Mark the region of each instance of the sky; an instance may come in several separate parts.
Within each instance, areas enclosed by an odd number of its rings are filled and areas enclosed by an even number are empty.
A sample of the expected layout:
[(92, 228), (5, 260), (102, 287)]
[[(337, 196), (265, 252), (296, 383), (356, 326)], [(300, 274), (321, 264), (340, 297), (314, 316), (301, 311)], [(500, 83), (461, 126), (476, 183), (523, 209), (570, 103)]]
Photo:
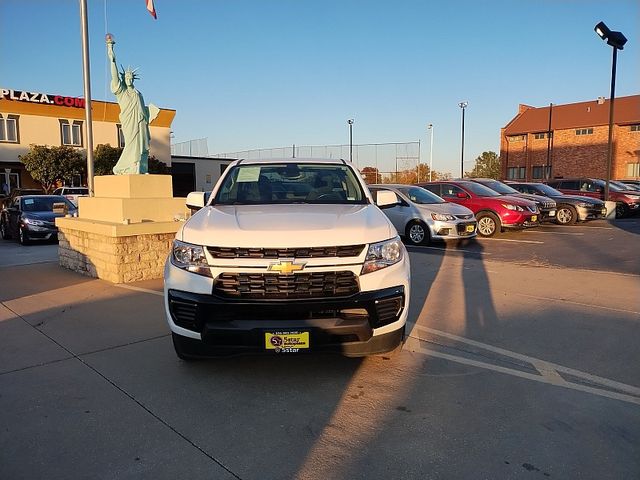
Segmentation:
[[(520, 103), (537, 106), (594, 100), (599, 96), (609, 97), (612, 49), (595, 34), (594, 27), (600, 20), (627, 37), (628, 43), (618, 56), (616, 97), (640, 94), (640, 2), (636, 0), (491, 0), (479, 1), (273, 0), (155, 0), (157, 21), (145, 9), (145, 0), (88, 0), (92, 98), (115, 101), (108, 89), (109, 78), (104, 36), (107, 31), (115, 35), (117, 63), (141, 68), (136, 86), (148, 102), (177, 111), (172, 127), (174, 143), (206, 137), (210, 154), (295, 145), (348, 144), (348, 119), (353, 118), (353, 144), (420, 141), (422, 161), (428, 161), (430, 136), (426, 125), (433, 124), (433, 169), (458, 175), (461, 155), (461, 101), (469, 102), (465, 114), (465, 171), (473, 168), (473, 160), (484, 151), (499, 151), (499, 132), (516, 114)], [(79, 2), (75, 0), (0, 0), (0, 87), (83, 97)]]

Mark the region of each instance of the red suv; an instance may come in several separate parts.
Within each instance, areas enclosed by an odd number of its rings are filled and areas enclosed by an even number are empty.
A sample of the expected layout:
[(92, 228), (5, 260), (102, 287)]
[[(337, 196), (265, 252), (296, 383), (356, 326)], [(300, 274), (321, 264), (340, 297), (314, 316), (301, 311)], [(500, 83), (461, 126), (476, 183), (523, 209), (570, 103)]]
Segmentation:
[[(569, 179), (556, 179), (546, 182), (547, 184), (563, 193), (574, 195), (582, 195), (604, 200), (604, 195), (605, 181), (600, 179), (584, 178), (573, 178)], [(609, 199), (616, 202), (616, 218), (624, 217), (634, 213), (640, 212), (640, 192), (629, 190), (623, 190), (610, 182), (609, 189)]]
[(458, 180), (454, 181), (441, 181), (419, 184), (447, 201), (462, 205), (472, 210), (476, 216), (478, 233), (483, 236), (490, 237), (500, 232), (504, 229), (519, 229), (538, 226), (540, 213), (535, 203), (524, 199), (501, 194), (483, 185), (473, 181)]

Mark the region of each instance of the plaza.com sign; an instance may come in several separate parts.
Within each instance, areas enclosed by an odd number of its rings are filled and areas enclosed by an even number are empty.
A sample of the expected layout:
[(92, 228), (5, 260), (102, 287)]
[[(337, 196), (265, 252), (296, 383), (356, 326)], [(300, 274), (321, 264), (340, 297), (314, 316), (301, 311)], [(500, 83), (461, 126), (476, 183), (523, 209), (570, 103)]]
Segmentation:
[(58, 95), (54, 95), (35, 92), (21, 91), (9, 89), (0, 89), (0, 99), (33, 103), (54, 105), (78, 108), (85, 108), (85, 102), (84, 98), (70, 97)]

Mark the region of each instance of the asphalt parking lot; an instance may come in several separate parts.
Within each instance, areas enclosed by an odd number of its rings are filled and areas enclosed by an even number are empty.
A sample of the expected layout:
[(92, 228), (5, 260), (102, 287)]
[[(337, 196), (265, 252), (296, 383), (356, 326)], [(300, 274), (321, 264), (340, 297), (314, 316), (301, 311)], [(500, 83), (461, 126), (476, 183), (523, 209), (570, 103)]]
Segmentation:
[(459, 244), (410, 247), (412, 279), (409, 338), (400, 354), (355, 360), (329, 355), (250, 357), (186, 364), (175, 357), (163, 314), (160, 280), (120, 286), (76, 275), (57, 266), (55, 245), (22, 246), (0, 241), (0, 479), (127, 478), (316, 479), (462, 478), (485, 479), (555, 478), (640, 479), (640, 217), (609, 222), (600, 221), (572, 227), (552, 226)]

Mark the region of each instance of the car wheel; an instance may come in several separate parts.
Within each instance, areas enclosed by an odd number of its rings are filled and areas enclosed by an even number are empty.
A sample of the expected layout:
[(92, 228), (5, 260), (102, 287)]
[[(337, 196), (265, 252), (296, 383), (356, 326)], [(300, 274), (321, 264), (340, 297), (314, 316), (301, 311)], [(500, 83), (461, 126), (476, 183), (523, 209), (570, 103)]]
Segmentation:
[(571, 206), (562, 206), (557, 209), (556, 218), (556, 222), (561, 225), (572, 225), (576, 223), (577, 219), (577, 212), (575, 208)]
[(30, 241), (27, 234), (23, 228), (20, 228), (19, 231), (19, 243), (24, 246), (25, 245), (29, 245), (30, 243)]
[(430, 234), (429, 229), (425, 224), (417, 221), (412, 221), (407, 225), (405, 237), (406, 237), (407, 241), (413, 245), (419, 245), (429, 243), (430, 238)]
[(500, 232), (501, 226), (499, 218), (494, 214), (489, 212), (485, 212), (478, 215), (476, 215), (477, 221), (477, 228), (478, 234), (484, 237), (491, 237), (495, 235)]
[(627, 205), (624, 203), (620, 202), (616, 204), (616, 218), (622, 218), (627, 216), (628, 214), (629, 209)]
[(5, 222), (0, 222), (0, 234), (2, 238), (2, 239), (7, 240), (11, 238), (11, 236), (9, 233), (8, 228)]
[(191, 339), (180, 335), (178, 335), (172, 332), (172, 338), (173, 344), (176, 354), (178, 358), (184, 361), (194, 361), (200, 359), (193, 354), (193, 344), (196, 340)]

